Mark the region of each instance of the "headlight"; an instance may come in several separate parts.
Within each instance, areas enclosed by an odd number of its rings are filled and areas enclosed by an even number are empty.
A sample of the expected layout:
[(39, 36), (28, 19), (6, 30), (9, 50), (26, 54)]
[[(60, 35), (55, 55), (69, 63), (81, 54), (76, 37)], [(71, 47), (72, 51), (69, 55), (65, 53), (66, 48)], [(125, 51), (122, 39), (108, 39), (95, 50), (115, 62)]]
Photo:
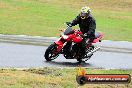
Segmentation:
[(61, 34), (61, 36), (65, 39), (69, 38), (68, 37), (67, 35)]

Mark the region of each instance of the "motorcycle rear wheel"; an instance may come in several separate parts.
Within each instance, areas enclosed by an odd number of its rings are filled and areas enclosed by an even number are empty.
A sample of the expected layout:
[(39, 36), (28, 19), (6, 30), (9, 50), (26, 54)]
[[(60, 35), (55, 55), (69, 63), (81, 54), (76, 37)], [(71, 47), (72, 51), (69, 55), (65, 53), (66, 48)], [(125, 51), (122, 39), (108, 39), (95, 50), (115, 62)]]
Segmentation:
[(55, 59), (59, 56), (58, 52), (56, 52), (57, 45), (55, 44), (56, 43), (52, 44), (46, 49), (44, 57), (45, 57), (46, 61), (51, 61)]
[(77, 59), (77, 60), (80, 64), (83, 60), (81, 59)]

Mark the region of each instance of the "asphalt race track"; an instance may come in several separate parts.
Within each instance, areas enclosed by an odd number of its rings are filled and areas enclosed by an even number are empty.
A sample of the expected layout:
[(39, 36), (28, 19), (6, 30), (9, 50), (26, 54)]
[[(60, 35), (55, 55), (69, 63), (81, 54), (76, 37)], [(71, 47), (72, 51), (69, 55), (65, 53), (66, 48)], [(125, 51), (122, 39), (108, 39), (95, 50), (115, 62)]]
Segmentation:
[[(16, 44), (10, 43), (0, 43), (0, 68), (13, 68), (11, 67), (20, 68), (26, 68), (43, 67), (76, 67), (80, 64), (74, 59), (65, 59), (61, 54), (56, 60), (49, 62), (45, 61), (44, 57), (44, 53), (47, 47), (43, 46), (25, 45)], [(91, 59), (85, 62), (82, 62), (81, 64), (83, 67), (94, 68), (114, 69), (132, 69), (132, 53), (123, 53), (115, 52), (101, 51), (97, 51), (92, 57)]]

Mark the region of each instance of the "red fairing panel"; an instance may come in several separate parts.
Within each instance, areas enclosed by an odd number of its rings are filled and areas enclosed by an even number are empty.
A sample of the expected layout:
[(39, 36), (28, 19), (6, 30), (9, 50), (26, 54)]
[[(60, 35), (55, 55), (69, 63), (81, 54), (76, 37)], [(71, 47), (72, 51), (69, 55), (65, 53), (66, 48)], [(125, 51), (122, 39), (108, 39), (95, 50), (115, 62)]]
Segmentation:
[(100, 39), (98, 38), (96, 39), (95, 40), (94, 38), (93, 43), (99, 42)]
[(105, 35), (102, 33), (100, 33), (100, 36), (98, 38), (94, 39), (92, 43), (100, 42), (98, 41)]
[(60, 51), (62, 49), (63, 45), (63, 43), (59, 40), (60, 41), (56, 41), (54, 42), (58, 45), (57, 50), (58, 51)]
[(82, 37), (78, 36), (79, 37), (74, 37), (73, 40), (74, 43), (80, 43), (82, 41)]

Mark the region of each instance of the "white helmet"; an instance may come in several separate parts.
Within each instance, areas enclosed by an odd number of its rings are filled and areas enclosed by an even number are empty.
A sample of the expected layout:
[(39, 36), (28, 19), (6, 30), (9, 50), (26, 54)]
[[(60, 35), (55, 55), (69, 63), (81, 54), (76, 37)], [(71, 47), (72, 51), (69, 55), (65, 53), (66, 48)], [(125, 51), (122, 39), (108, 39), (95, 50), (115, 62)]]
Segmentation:
[(84, 19), (88, 17), (91, 11), (92, 10), (88, 7), (86, 6), (81, 8), (81, 14), (80, 12), (81, 19)]

